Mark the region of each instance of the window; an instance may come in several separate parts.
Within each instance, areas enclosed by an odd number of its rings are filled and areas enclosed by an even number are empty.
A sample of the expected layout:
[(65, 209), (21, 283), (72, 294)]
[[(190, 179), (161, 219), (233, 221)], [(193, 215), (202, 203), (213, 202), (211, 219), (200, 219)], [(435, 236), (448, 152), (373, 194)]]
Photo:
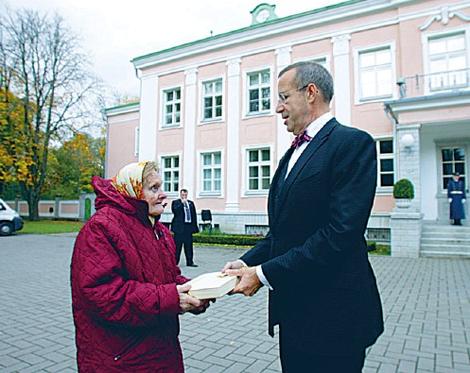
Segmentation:
[(270, 70), (264, 70), (257, 72), (247, 74), (248, 86), (248, 113), (253, 114), (265, 112), (270, 110), (270, 97), (271, 93), (270, 86)]
[(269, 148), (265, 148), (261, 149), (253, 149), (247, 150), (248, 187), (248, 191), (265, 191), (269, 190), (270, 184), (271, 173), (270, 158), (270, 152)]
[(428, 42), (430, 79), (428, 84), (431, 91), (448, 89), (457, 87), (466, 86), (468, 82), (466, 67), (467, 67), (465, 40), (465, 35), (463, 32), (457, 34), (430, 38)]
[(164, 98), (164, 114), (163, 127), (168, 127), (175, 126), (179, 125), (180, 121), (181, 103), (181, 88), (176, 88), (174, 89), (166, 90), (163, 92)]
[(371, 99), (389, 97), (391, 96), (393, 91), (392, 72), (392, 55), (390, 47), (389, 47), (368, 51), (359, 52), (359, 79), (360, 99), (366, 100)]
[(377, 141), (378, 167), (378, 187), (392, 187), (394, 183), (394, 159), (393, 142), (390, 138), (390, 140), (381, 140)]
[(201, 154), (202, 172), (202, 192), (205, 193), (221, 194), (221, 152), (213, 152), (211, 153), (205, 153)]
[(177, 193), (179, 190), (179, 156), (166, 156), (162, 158), (162, 166), (163, 186), (163, 190), (168, 193)]
[(442, 167), (442, 189), (447, 191), (447, 186), (450, 179), (451, 179), (454, 172), (458, 172), (465, 185), (465, 150), (463, 147), (456, 146), (452, 147), (446, 147), (441, 149)]
[(222, 79), (216, 79), (218, 80), (208, 81), (203, 83), (203, 120), (209, 120), (220, 119), (222, 116), (222, 104), (223, 100), (222, 91)]

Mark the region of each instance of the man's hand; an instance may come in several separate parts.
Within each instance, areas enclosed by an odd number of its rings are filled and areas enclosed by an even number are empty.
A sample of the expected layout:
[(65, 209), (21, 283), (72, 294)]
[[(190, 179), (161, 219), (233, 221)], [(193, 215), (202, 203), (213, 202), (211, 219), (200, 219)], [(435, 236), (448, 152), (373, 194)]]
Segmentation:
[(449, 198), (448, 201), (450, 204), (452, 202), (452, 198)]
[(199, 314), (205, 312), (209, 305), (209, 300), (200, 300), (196, 298), (189, 295), (188, 292), (192, 286), (188, 284), (181, 285), (176, 285), (179, 296), (180, 314), (183, 314), (187, 312), (190, 312), (194, 314)]
[(231, 269), (240, 269), (247, 266), (246, 265), (246, 264), (240, 260), (235, 260), (237, 261), (228, 262), (226, 263), (221, 272), (223, 273), (227, 273), (224, 271)]
[(244, 294), (246, 296), (253, 296), (261, 288), (262, 284), (257, 276), (255, 267), (247, 267), (245, 266), (239, 269), (228, 269), (223, 272), (226, 274), (232, 276), (236, 276), (240, 277), (240, 280), (231, 293), (233, 294), (240, 293)]

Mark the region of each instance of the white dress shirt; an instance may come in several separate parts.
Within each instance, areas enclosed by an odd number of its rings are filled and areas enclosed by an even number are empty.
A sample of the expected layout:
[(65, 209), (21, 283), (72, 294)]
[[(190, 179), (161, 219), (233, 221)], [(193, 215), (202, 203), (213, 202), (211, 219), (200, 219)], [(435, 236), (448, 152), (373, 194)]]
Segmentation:
[[(313, 138), (309, 142), (305, 142), (297, 148), (296, 148), (292, 154), (288, 164), (288, 168), (286, 174), (286, 179), (290, 172), (301, 155), (308, 145), (323, 127), (325, 124), (333, 118), (332, 114), (330, 112), (326, 112), (307, 126), (306, 131), (307, 135)], [(266, 286), (271, 290), (274, 290), (266, 278), (262, 270), (261, 265), (257, 265), (256, 268), (256, 272), (258, 277), (262, 284)]]

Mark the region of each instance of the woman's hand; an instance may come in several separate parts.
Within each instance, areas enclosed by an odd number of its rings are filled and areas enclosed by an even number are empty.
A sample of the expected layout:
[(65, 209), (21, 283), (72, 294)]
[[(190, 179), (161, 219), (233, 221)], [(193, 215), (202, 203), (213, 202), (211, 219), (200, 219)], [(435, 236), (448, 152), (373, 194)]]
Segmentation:
[(195, 314), (199, 314), (205, 312), (209, 306), (210, 300), (200, 300), (196, 298), (189, 295), (188, 292), (191, 287), (189, 284), (185, 284), (181, 285), (176, 285), (179, 296), (180, 314), (185, 314), (183, 313), (189, 312)]

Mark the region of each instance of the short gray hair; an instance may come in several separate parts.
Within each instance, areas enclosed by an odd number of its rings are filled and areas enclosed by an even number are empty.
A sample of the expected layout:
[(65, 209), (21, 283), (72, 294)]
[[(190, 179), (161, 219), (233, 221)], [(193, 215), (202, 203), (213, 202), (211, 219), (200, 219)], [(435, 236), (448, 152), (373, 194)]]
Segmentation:
[(322, 94), (324, 98), (325, 102), (329, 103), (331, 100), (334, 94), (333, 78), (326, 68), (319, 64), (311, 61), (302, 61), (286, 66), (278, 75), (279, 78), (289, 70), (296, 69), (295, 81), (298, 89), (305, 87), (310, 83), (315, 84)]

